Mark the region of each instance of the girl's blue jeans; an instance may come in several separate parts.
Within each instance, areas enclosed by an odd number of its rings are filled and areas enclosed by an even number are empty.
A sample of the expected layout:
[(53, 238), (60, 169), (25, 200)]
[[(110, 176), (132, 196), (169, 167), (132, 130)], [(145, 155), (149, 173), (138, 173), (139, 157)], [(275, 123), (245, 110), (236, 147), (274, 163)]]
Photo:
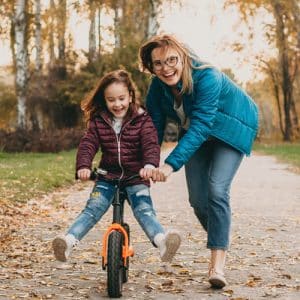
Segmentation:
[[(80, 240), (88, 233), (107, 211), (112, 203), (116, 189), (115, 185), (102, 181), (97, 181), (87, 202), (85, 207), (75, 220), (72, 226), (69, 228), (68, 233), (74, 235), (76, 239)], [(152, 243), (156, 234), (160, 233), (164, 233), (164, 230), (157, 218), (150, 195), (150, 190), (148, 186), (141, 184), (126, 187), (129, 202), (135, 217), (142, 228)]]
[(189, 195), (189, 201), (194, 210), (196, 216), (207, 233), (207, 247), (211, 249), (221, 249), (226, 250), (229, 246), (230, 229), (231, 219), (230, 196), (230, 189), (231, 183), (244, 155), (240, 152), (229, 145), (217, 139), (213, 139), (205, 142), (191, 158), (185, 166), (186, 177)]

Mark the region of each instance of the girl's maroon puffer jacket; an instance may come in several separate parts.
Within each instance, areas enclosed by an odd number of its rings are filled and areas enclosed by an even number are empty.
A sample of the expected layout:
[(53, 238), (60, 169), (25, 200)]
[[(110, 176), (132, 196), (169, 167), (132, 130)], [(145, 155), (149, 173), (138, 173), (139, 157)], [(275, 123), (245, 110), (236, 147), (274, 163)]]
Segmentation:
[[(80, 142), (77, 153), (76, 166), (76, 174), (79, 169), (86, 168), (92, 169), (92, 162), (99, 148), (102, 154), (99, 167), (108, 171), (107, 179), (125, 179), (138, 173), (141, 168), (148, 164), (158, 167), (160, 158), (160, 148), (158, 143), (157, 132), (149, 115), (146, 111), (140, 108), (138, 112), (134, 113), (131, 117), (125, 120), (121, 129), (120, 134), (116, 134), (112, 127), (112, 122), (107, 112), (103, 112), (97, 117), (91, 120), (87, 130)], [(129, 185), (142, 183), (149, 186), (151, 182), (136, 178), (129, 183)]]

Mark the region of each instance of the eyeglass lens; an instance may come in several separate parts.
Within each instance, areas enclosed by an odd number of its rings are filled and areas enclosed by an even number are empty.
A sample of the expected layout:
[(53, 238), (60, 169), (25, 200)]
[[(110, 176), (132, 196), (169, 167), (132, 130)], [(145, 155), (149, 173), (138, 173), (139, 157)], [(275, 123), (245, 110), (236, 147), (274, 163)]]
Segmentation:
[(170, 67), (174, 67), (176, 66), (178, 61), (178, 57), (176, 56), (171, 56), (169, 57), (163, 62), (159, 60), (153, 62), (153, 68), (157, 70), (161, 70), (163, 66), (163, 64), (165, 64)]

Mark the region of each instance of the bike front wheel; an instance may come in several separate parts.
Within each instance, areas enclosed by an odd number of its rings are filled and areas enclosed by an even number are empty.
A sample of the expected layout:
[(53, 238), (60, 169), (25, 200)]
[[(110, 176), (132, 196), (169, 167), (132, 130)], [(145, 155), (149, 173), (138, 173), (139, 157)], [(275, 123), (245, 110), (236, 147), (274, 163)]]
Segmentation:
[[(127, 266), (123, 267), (123, 283), (126, 283), (128, 281), (129, 271), (129, 257), (127, 257), (126, 260), (126, 265)], [(128, 239), (129, 245), (130, 243), (130, 228), (128, 224), (126, 223), (124, 223), (123, 226), (127, 233)], [(124, 243), (126, 242), (124, 241), (123, 241)]]
[(121, 232), (117, 231), (112, 231), (109, 236), (108, 242), (107, 265), (107, 281), (108, 293), (109, 297), (114, 298), (118, 298), (122, 296), (123, 272), (123, 267), (124, 269), (122, 255), (123, 236)]

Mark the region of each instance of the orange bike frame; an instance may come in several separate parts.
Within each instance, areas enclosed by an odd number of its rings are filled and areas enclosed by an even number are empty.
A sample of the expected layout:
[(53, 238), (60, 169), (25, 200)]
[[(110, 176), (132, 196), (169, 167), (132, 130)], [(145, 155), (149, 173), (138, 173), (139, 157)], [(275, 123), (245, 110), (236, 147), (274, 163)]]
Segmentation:
[(125, 242), (122, 248), (122, 252), (123, 262), (124, 266), (126, 266), (126, 258), (134, 255), (134, 251), (133, 251), (132, 247), (129, 246), (129, 241), (127, 232), (122, 225), (121, 225), (117, 223), (112, 223), (104, 235), (103, 240), (102, 252), (103, 264), (105, 267), (107, 264), (107, 250), (108, 238), (110, 233), (115, 230), (121, 232), (123, 235), (125, 239)]

